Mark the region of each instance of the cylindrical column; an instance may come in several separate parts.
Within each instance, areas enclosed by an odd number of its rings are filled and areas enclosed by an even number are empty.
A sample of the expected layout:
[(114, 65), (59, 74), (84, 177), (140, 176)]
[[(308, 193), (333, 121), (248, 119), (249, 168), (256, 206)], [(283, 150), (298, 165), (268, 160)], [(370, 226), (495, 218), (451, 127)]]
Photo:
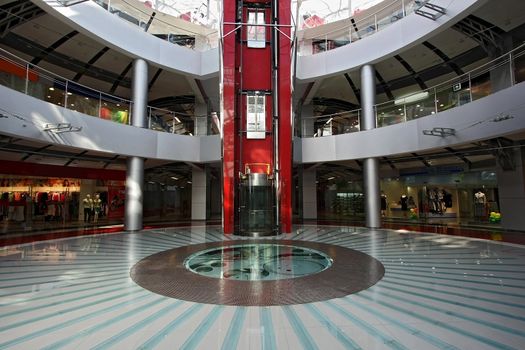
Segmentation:
[(380, 201), (379, 178), (379, 163), (377, 158), (368, 158), (364, 159), (363, 166), (365, 202), (366, 222), (366, 226), (370, 228), (377, 228), (381, 227), (380, 212)]
[[(366, 226), (370, 228), (377, 228), (381, 227), (380, 212), (379, 168), (378, 158), (366, 158), (363, 163), (364, 190), (365, 198), (365, 204)], [(370, 130), (376, 128), (376, 118), (374, 110), (375, 100), (375, 74), (373, 66), (366, 65), (361, 68), (361, 98), (362, 103), (361, 126), (361, 130)]]
[[(143, 226), (143, 193), (144, 171), (144, 159), (140, 157), (128, 157), (127, 162), (126, 190), (125, 211), (125, 230), (132, 231), (142, 230)], [(148, 80), (148, 66), (145, 60), (141, 59), (135, 59), (133, 66), (132, 97), (133, 106), (132, 119), (132, 126), (144, 128), (147, 126), (147, 102)]]
[(126, 193), (125, 204), (125, 230), (130, 231), (135, 231), (143, 229), (143, 191), (144, 169), (144, 159), (140, 157), (129, 157), (127, 160)]
[(135, 59), (133, 63), (132, 92), (133, 111), (132, 116), (132, 126), (145, 128), (147, 125), (147, 111), (148, 89), (148, 66), (146, 61), (142, 59)]
[(361, 119), (361, 131), (370, 130), (376, 128), (376, 119), (374, 110), (375, 100), (375, 73), (374, 69), (372, 65), (366, 65), (361, 68), (361, 106), (362, 110)]

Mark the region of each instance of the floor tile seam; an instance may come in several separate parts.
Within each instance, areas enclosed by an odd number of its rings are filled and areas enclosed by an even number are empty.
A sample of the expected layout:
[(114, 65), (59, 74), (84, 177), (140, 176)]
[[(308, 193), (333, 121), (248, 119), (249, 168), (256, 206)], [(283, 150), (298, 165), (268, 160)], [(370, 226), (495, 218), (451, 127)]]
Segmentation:
[(510, 307), (517, 308), (521, 308), (525, 309), (525, 304), (509, 303), (504, 302), (500, 300), (494, 300), (494, 298), (485, 298), (473, 295), (471, 293), (467, 294), (463, 294), (456, 292), (444, 290), (436, 290), (434, 285), (433, 288), (418, 286), (411, 284), (399, 283), (397, 278), (396, 280), (390, 282), (390, 278), (384, 278), (380, 281), (382, 285), (387, 284), (399, 285), (404, 287), (417, 289), (426, 291), (427, 293), (444, 294), (470, 300), (478, 300), (484, 302), (493, 303)]
[(476, 340), (500, 349), (509, 349), (516, 350), (511, 347), (493, 340), (494, 339), (489, 338), (455, 327), (453, 327), (446, 322), (440, 321), (423, 315), (423, 314), (409, 310), (400, 308), (399, 306), (387, 304), (386, 302), (367, 297), (363, 294), (356, 295), (357, 298), (364, 298), (371, 301), (375, 302), (386, 307), (392, 308), (397, 310), (405, 315), (409, 315), (418, 319), (424, 320), (429, 324), (451, 331)]
[[(447, 316), (461, 319), (465, 321), (480, 325), (488, 328), (494, 330), (496, 329), (507, 334), (509, 336), (516, 335), (520, 337), (525, 339), (525, 330), (520, 332), (521, 331), (504, 326), (494, 322), (486, 321), (483, 319), (468, 316), (459, 312), (453, 311), (444, 311), (437, 306), (422, 302), (408, 299), (391, 293), (387, 294), (383, 293), (383, 302), (385, 298), (392, 299), (404, 303), (413, 307), (415, 306), (425, 311), (430, 311)], [(364, 292), (371, 292), (370, 289), (374, 289), (378, 287), (373, 287)]]

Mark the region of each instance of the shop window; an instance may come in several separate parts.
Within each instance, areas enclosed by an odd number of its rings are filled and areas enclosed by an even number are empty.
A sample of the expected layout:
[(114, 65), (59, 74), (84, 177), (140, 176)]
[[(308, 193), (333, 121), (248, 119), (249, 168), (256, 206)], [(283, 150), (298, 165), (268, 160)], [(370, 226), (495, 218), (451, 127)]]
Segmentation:
[(247, 95), (247, 117), (246, 121), (247, 129), (247, 139), (264, 139), (266, 131), (265, 124), (265, 95)]
[(249, 9), (248, 12), (247, 40), (247, 46), (251, 48), (264, 48), (266, 44), (266, 27), (264, 26), (265, 22), (265, 13), (261, 10), (253, 9)]

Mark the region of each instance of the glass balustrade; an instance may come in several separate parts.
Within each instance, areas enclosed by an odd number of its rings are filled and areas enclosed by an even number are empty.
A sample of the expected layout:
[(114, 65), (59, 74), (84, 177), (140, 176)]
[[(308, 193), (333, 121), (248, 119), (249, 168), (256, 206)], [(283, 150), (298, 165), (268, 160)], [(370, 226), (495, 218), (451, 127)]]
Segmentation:
[[(0, 48), (0, 83), (4, 86), (44, 101), (91, 116), (123, 124), (131, 124), (132, 108), (132, 101), (95, 90), (75, 82), (65, 79), (37, 66), (31, 64)], [(210, 135), (219, 133), (219, 121), (216, 114), (205, 116), (197, 116), (149, 107), (147, 108), (149, 129), (183, 135)]]
[[(431, 115), (464, 105), (490, 95), (504, 89), (525, 81), (525, 43), (510, 52), (462, 75), (425, 90), (416, 92), (397, 99), (375, 105), (377, 127), (382, 127), (397, 124)], [(322, 115), (311, 117), (305, 117), (300, 120), (296, 132), (302, 137), (322, 137), (359, 131), (359, 119), (360, 109), (351, 111), (344, 111), (336, 114)]]
[[(356, 13), (350, 18), (331, 13), (330, 18), (339, 18), (335, 23), (323, 18), (319, 18), (314, 21), (312, 19), (317, 16), (309, 14), (303, 19), (301, 27), (306, 29), (301, 30), (297, 35), (300, 39), (298, 55), (308, 55), (315, 54), (340, 47), (362, 39), (384, 29), (394, 23), (417, 10), (423, 3), (417, 0), (395, 0), (386, 2), (377, 5), (369, 10), (362, 13)], [(315, 31), (322, 32), (310, 37), (309, 32), (310, 27), (317, 27)], [(349, 10), (346, 8), (338, 11), (347, 15)]]
[[(175, 4), (169, 5), (159, 2), (160, 3), (145, 2), (133, 0), (94, 0), (94, 2), (112, 14), (121, 18), (129, 23), (138, 27), (156, 37), (174, 44), (199, 51), (205, 51), (218, 46), (218, 22), (212, 12), (199, 10), (188, 11), (184, 12), (176, 9)], [(210, 8), (214, 2), (210, 2)]]

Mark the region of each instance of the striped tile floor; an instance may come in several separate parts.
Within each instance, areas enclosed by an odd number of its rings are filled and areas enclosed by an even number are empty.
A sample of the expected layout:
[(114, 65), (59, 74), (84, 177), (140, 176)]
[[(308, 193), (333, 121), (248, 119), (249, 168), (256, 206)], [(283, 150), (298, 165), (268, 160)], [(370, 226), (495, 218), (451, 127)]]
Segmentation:
[(525, 246), (459, 237), (391, 230), (372, 231), (362, 228), (327, 226), (296, 226), (293, 233), (275, 238), (315, 241), (343, 246), (370, 254), (382, 262), (386, 270), (384, 278), (368, 290), (342, 298), (302, 305), (262, 307), (238, 307), (192, 303), (156, 295), (136, 285), (129, 277), (129, 270), (139, 260), (153, 253), (185, 245), (240, 238), (223, 236), (219, 227), (165, 228), (133, 233), (118, 233), (70, 238), (0, 248), (0, 349), (315, 349), (525, 349)]

